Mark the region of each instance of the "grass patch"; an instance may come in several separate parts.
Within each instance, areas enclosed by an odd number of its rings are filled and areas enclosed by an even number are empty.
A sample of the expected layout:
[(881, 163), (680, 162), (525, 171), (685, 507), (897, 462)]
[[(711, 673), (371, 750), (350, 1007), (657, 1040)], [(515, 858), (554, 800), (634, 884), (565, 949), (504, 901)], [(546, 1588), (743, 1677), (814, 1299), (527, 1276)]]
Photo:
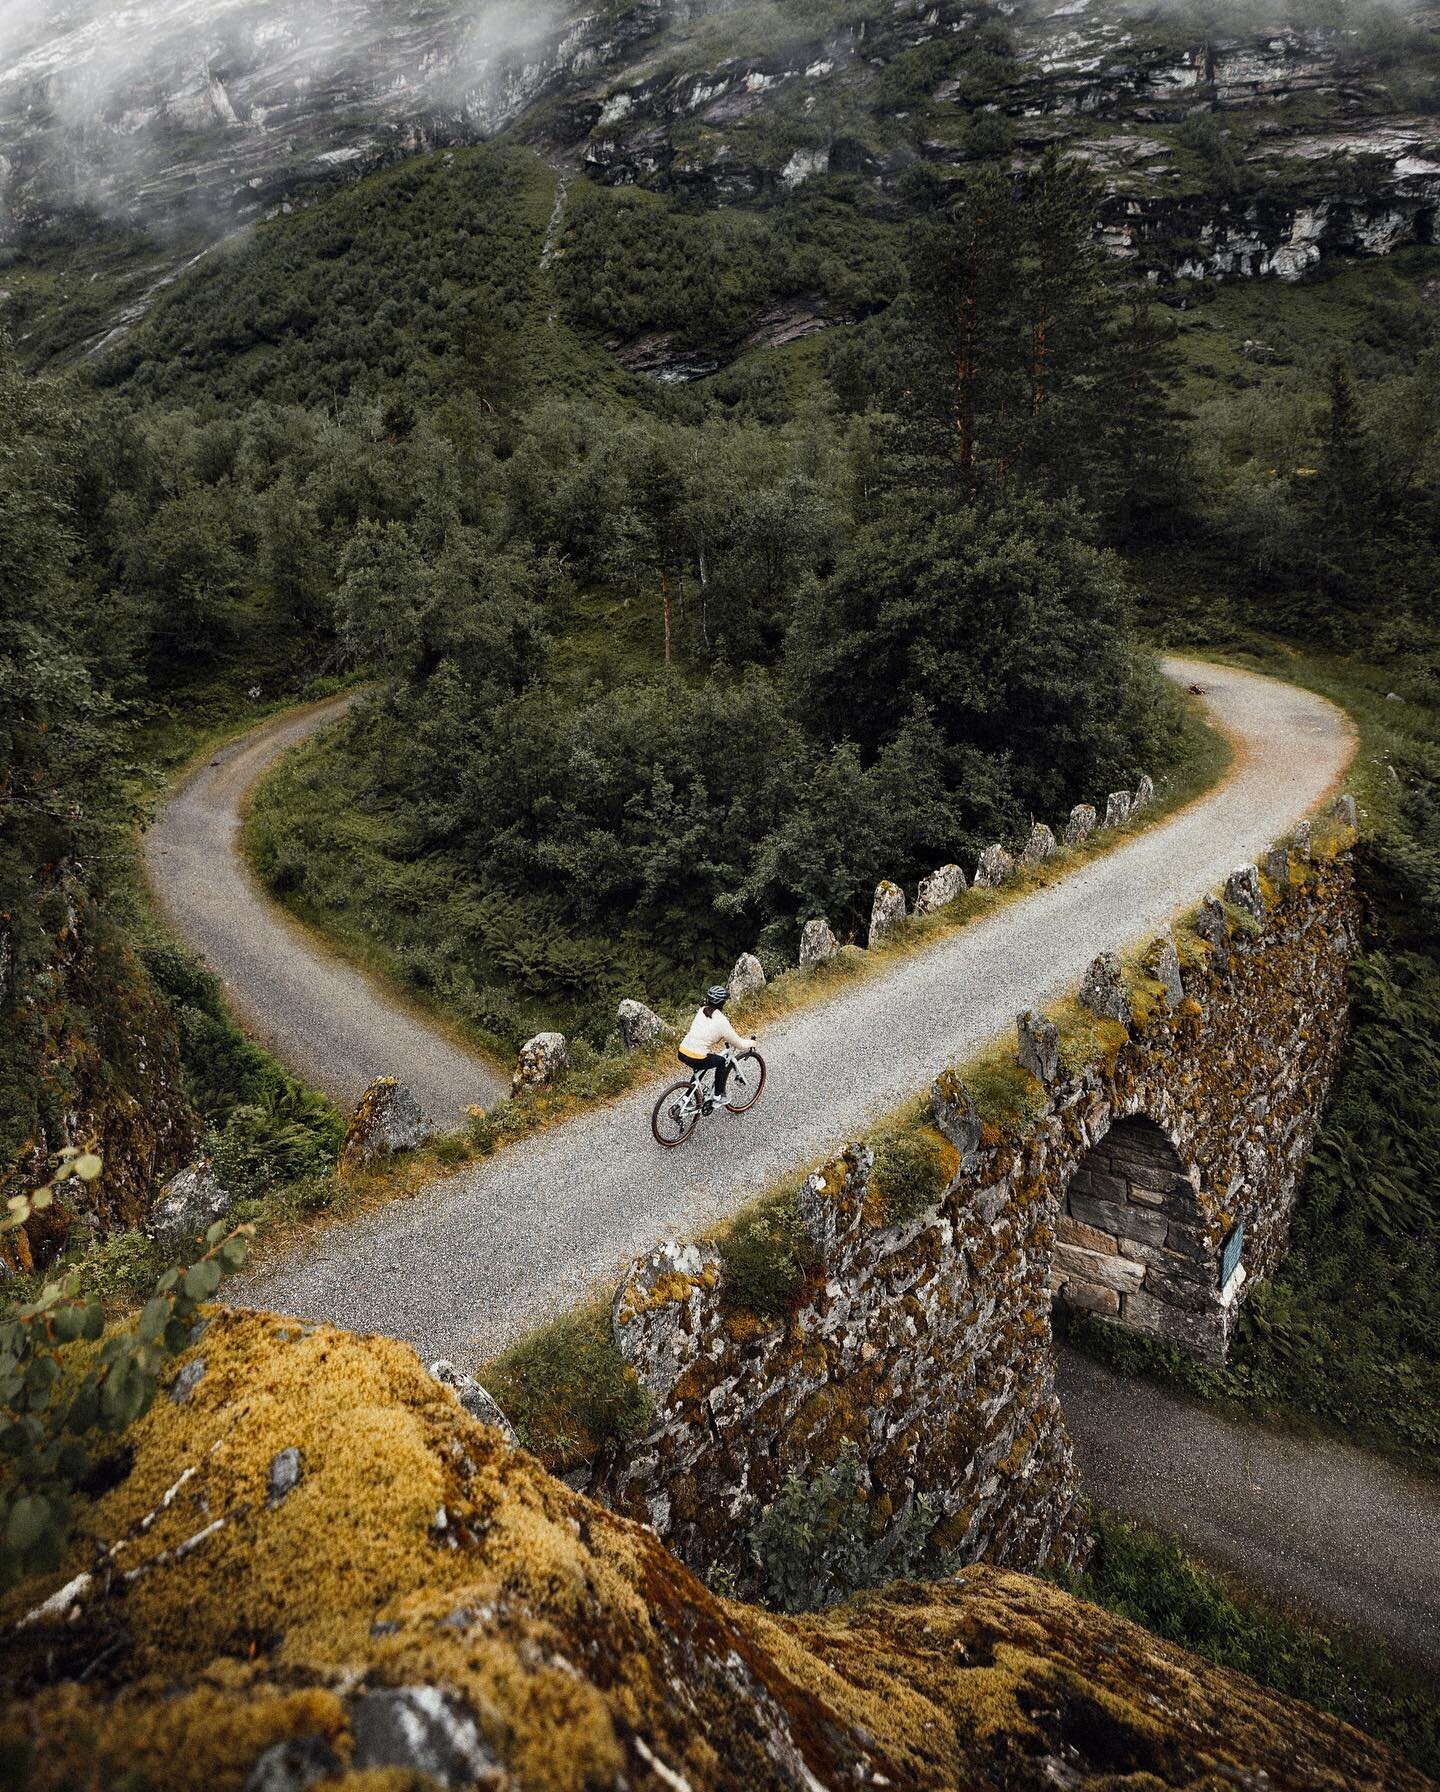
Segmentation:
[(795, 1308), (820, 1265), (819, 1255), (801, 1220), (798, 1198), (803, 1179), (790, 1182), (741, 1210), (727, 1225), (710, 1236), (722, 1262), (724, 1301), (728, 1310), (749, 1313), (763, 1319), (774, 1319)]
[(1302, 1700), (1386, 1742), (1428, 1775), (1440, 1774), (1440, 1709), (1432, 1686), (1394, 1661), (1382, 1646), (1343, 1630), (1331, 1636), (1277, 1613), (1231, 1589), (1224, 1580), (1189, 1559), (1174, 1540), (1102, 1512), (1092, 1518), (1097, 1546), (1084, 1573), (1060, 1572), (1054, 1577), (1068, 1590), (1214, 1663), (1245, 1673), (1264, 1686)]
[(955, 1150), (933, 1127), (923, 1126), (914, 1129), (882, 1135), (874, 1142), (874, 1162), (869, 1189), (877, 1208), (879, 1222), (886, 1227), (897, 1226), (916, 1218), (939, 1199), (953, 1176), (958, 1159)]
[(613, 1340), (609, 1304), (597, 1302), (566, 1314), (531, 1333), (481, 1370), (482, 1379), (523, 1441), (554, 1473), (563, 1473), (644, 1432), (653, 1413), (653, 1403)]

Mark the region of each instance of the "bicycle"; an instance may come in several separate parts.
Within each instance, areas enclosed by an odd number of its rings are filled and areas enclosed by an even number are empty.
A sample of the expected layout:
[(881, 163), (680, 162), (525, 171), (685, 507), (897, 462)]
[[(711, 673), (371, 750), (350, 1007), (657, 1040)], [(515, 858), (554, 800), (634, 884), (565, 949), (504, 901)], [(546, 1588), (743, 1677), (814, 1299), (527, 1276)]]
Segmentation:
[[(688, 1080), (674, 1084), (661, 1094), (652, 1113), (652, 1132), (657, 1142), (665, 1148), (676, 1148), (692, 1135), (713, 1097), (705, 1090), (705, 1078), (711, 1073), (708, 1066), (694, 1072)], [(759, 1052), (753, 1048), (738, 1052), (728, 1049), (722, 1054), (731, 1068), (724, 1103), (728, 1112), (738, 1115), (747, 1111), (757, 1102), (765, 1086), (766, 1066)]]

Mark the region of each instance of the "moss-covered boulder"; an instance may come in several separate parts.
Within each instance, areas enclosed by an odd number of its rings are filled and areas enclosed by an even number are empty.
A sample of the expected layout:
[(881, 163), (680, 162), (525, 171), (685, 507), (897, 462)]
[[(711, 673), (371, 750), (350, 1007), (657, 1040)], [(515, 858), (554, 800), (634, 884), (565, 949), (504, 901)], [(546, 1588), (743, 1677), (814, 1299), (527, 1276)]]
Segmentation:
[[(574, 1493), (469, 1415), (404, 1346), (254, 1314), (218, 1312), (203, 1335), (207, 1372), (184, 1405), (161, 1398), (95, 1480), (68, 1557), (52, 1577), (14, 1588), (0, 1604), (0, 1750), (31, 1754), (29, 1792), (107, 1783), (133, 1768), (152, 1792), (241, 1792), (259, 1763), (322, 1768), (324, 1787), (477, 1784), (556, 1791), (662, 1785), (755, 1792), (806, 1785), (928, 1788), (1266, 1785), (1270, 1792), (1421, 1792), (1427, 1782), (1374, 1741), (1023, 1575), (974, 1568), (944, 1585), (892, 1587), (812, 1619), (782, 1619), (717, 1598), (647, 1531)], [(268, 1497), (273, 1463), (288, 1448), (303, 1456), (304, 1472), (279, 1502)]]

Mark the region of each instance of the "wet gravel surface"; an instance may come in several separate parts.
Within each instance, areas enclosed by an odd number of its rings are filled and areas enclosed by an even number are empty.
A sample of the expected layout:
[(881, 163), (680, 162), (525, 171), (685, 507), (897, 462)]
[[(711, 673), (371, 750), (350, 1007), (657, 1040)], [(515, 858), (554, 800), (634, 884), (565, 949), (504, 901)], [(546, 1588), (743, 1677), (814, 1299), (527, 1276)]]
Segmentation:
[(159, 906), (179, 935), (205, 958), (242, 1025), (294, 1071), (350, 1109), (376, 1074), (396, 1074), (409, 1085), (438, 1130), (458, 1125), (472, 1104), (488, 1105), (508, 1088), (492, 1066), (379, 991), (369, 979), (328, 955), (278, 909), (257, 885), (238, 849), (243, 803), (256, 780), (284, 752), (338, 717), (353, 699), (351, 694), (283, 715), (221, 748), (173, 794), (145, 838), (146, 873)]
[[(1178, 660), (1166, 663), (1172, 677), (1201, 685), (1214, 717), (1238, 743), (1235, 769), (1217, 791), (1047, 887), (904, 959), (892, 970), (771, 1027), (761, 1041), (771, 1072), (762, 1103), (742, 1118), (718, 1113), (676, 1152), (662, 1152), (648, 1133), (656, 1085), (527, 1140), (406, 1200), (322, 1233), (254, 1273), (239, 1292), (259, 1306), (409, 1340), (425, 1357), (484, 1358), (538, 1321), (594, 1291), (607, 1293), (625, 1261), (663, 1237), (691, 1232), (862, 1132), (866, 1123), (924, 1088), (938, 1071), (1012, 1026), (1017, 1010), (1056, 998), (1078, 982), (1093, 955), (1149, 938), (1299, 820), (1340, 778), (1353, 750), (1350, 726), (1342, 713), (1311, 693), (1240, 671)], [(402, 1044), (386, 1039), (383, 1065), (413, 1080)], [(323, 1015), (327, 997), (317, 990), (312, 1011)], [(250, 996), (264, 1003), (263, 981)]]

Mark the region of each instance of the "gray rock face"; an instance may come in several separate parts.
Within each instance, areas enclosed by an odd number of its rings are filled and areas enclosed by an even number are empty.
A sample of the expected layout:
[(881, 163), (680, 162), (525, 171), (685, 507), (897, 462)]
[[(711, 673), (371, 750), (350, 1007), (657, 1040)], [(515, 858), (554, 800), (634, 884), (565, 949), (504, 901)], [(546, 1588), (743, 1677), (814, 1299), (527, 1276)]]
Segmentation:
[(727, 985), (731, 998), (737, 1000), (756, 992), (765, 985), (766, 979), (764, 970), (759, 958), (750, 953), (742, 953), (737, 960), (727, 981)]
[(415, 1095), (392, 1075), (375, 1079), (362, 1097), (348, 1126), (339, 1161), (342, 1168), (364, 1168), (379, 1158), (417, 1147), (428, 1133), (426, 1119)]
[(1122, 965), (1114, 952), (1103, 952), (1092, 961), (1083, 979), (1078, 998), (1082, 1005), (1098, 1016), (1128, 1024), (1133, 1020), (1133, 1013), (1128, 993), (1125, 988)]
[(163, 1188), (149, 1215), (146, 1230), (159, 1243), (171, 1248), (196, 1242), (214, 1222), (223, 1217), (231, 1205), (232, 1198), (215, 1176), (211, 1160), (206, 1156), (184, 1169)]
[(518, 1435), (493, 1397), (480, 1383), (449, 1360), (442, 1359), (430, 1364), (430, 1377), (455, 1391), (461, 1405), (473, 1418), (499, 1431), (511, 1447), (519, 1447)]
[(1127, 791), (1111, 792), (1107, 799), (1106, 811), (1103, 826), (1108, 829), (1123, 825), (1130, 817), (1132, 806), (1131, 794)]
[(301, 1451), (292, 1445), (275, 1454), (269, 1466), (267, 1481), (267, 1504), (273, 1507), (279, 1505), (299, 1483), (302, 1473)]
[(982, 1124), (973, 1099), (955, 1071), (945, 1071), (933, 1082), (931, 1090), (931, 1111), (936, 1127), (957, 1148), (963, 1168), (974, 1169), (982, 1137)]
[(532, 1037), (521, 1047), (515, 1072), (512, 1077), (512, 1093), (519, 1093), (523, 1088), (540, 1087), (549, 1084), (558, 1073), (570, 1067), (571, 1059), (565, 1035), (556, 1032), (542, 1032)]
[(636, 1261), (611, 1302), (612, 1330), (617, 1345), (626, 1360), (636, 1367), (648, 1392), (657, 1400), (664, 1400), (690, 1359), (696, 1322), (704, 1295), (718, 1280), (721, 1264), (717, 1254), (697, 1244), (667, 1240)]
[(824, 918), (813, 918), (806, 922), (802, 931), (799, 955), (799, 963), (802, 970), (827, 961), (836, 955), (838, 948), (833, 932)]
[(168, 1392), (169, 1397), (176, 1405), (183, 1405), (187, 1403), (204, 1377), (207, 1369), (206, 1359), (197, 1356), (182, 1368), (171, 1383)]
[(637, 1000), (626, 998), (619, 1003), (617, 1010), (617, 1024), (626, 1051), (634, 1051), (667, 1031), (666, 1024), (659, 1015)]
[(1064, 833), (1065, 844), (1072, 847), (1081, 843), (1090, 836), (1097, 824), (1097, 811), (1092, 805), (1081, 803), (1073, 808)]
[(874, 946), (892, 932), (899, 923), (905, 919), (907, 912), (905, 894), (899, 886), (887, 879), (881, 881), (877, 886), (874, 897), (867, 944)]
[(1306, 820), (1298, 824), (1292, 836), (1293, 849), (1301, 860), (1307, 862), (1312, 858), (1312, 830), (1310, 821)]
[(1058, 1033), (1054, 1023), (1038, 1011), (1026, 1010), (1017, 1015), (1017, 1060), (1021, 1068), (1027, 1070), (1048, 1088), (1058, 1079), (1060, 1064)]
[(343, 1763), (323, 1736), (311, 1735), (286, 1740), (272, 1745), (256, 1757), (244, 1782), (243, 1792), (304, 1792), (318, 1781), (343, 1773)]
[(1148, 774), (1141, 774), (1131, 800), (1131, 813), (1149, 805), (1154, 796), (1154, 786), (1153, 781)]
[(974, 880), (975, 888), (998, 887), (1009, 879), (1014, 869), (1014, 862), (1010, 854), (999, 844), (994, 844), (984, 849), (980, 855)]
[(1348, 793), (1342, 795), (1335, 800), (1332, 811), (1336, 819), (1344, 826), (1358, 831), (1358, 812), (1355, 798)]
[(1252, 863), (1234, 869), (1227, 879), (1225, 887), (1225, 899), (1258, 922), (1264, 918), (1265, 906), (1260, 884), (1258, 868)]
[(1033, 824), (1019, 859), (1021, 866), (1029, 867), (1042, 862), (1054, 855), (1056, 843), (1053, 831), (1046, 825), (1038, 822)]
[(499, 1761), (485, 1743), (473, 1718), (459, 1700), (433, 1686), (416, 1685), (368, 1691), (351, 1711), (355, 1769), (397, 1767), (428, 1775), (453, 1792), (478, 1786), (499, 1786), (505, 1778)]
[(1229, 939), (1229, 929), (1222, 905), (1214, 896), (1208, 896), (1203, 899), (1195, 924), (1196, 934), (1218, 950), (1226, 947)]
[(951, 863), (941, 867), (921, 880), (918, 888), (915, 910), (917, 916), (935, 912), (951, 903), (967, 889), (965, 874), (959, 865)]
[(1277, 888), (1283, 891), (1291, 883), (1290, 870), (1290, 854), (1287, 846), (1272, 846), (1266, 848), (1262, 856), (1264, 873)]
[(1168, 1004), (1173, 1011), (1184, 1000), (1184, 989), (1178, 953), (1173, 939), (1167, 935), (1154, 941), (1147, 955), (1147, 966), (1156, 980), (1164, 986)]

